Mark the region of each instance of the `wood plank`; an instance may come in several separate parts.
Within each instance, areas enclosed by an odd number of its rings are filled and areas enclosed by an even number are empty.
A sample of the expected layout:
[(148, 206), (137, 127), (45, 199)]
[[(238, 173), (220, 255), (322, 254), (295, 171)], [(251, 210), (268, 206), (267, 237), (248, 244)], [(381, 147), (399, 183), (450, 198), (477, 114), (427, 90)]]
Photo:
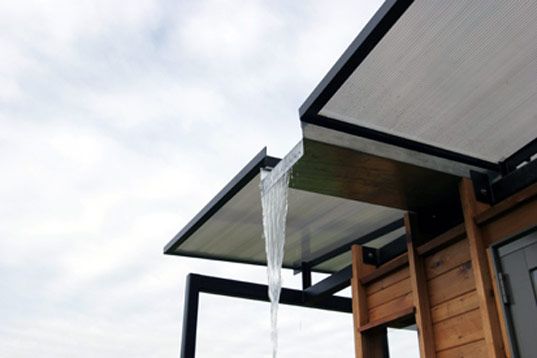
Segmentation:
[(387, 316), (390, 316), (396, 312), (405, 309), (413, 307), (413, 297), (412, 292), (408, 292), (408, 293), (395, 299), (371, 309), (369, 309), (368, 314), (370, 321), (377, 321)]
[(355, 345), (355, 358), (383, 358), (385, 353), (385, 347), (384, 340), (378, 335), (382, 335), (382, 331), (373, 332), (369, 335), (362, 334), (361, 329), (368, 321), (368, 316), (365, 290), (360, 281), (360, 277), (371, 272), (375, 267), (367, 265), (363, 262), (363, 251), (361, 246), (357, 245), (353, 245), (351, 250), (352, 254), (352, 270), (353, 274), (351, 280), (353, 316)]
[(442, 234), (422, 245), (417, 248), (418, 254), (421, 255), (425, 255), (431, 253), (451, 244), (452, 243), (465, 237), (465, 228), (463, 223), (454, 227)]
[(429, 295), (431, 307), (432, 307), (475, 289), (475, 285), (471, 263), (467, 262), (441, 275), (436, 277), (428, 282)]
[(369, 283), (377, 280), (385, 276), (392, 274), (392, 272), (397, 270), (403, 266), (408, 265), (408, 257), (406, 253), (395, 258), (384, 264), (369, 274), (361, 278), (362, 285), (366, 285)]
[(370, 295), (386, 288), (392, 285), (409, 277), (410, 275), (409, 271), (408, 266), (396, 271), (392, 272), (391, 274), (380, 279), (363, 285), (366, 285), (366, 295)]
[(436, 306), (431, 309), (431, 315), (433, 323), (437, 323), (443, 320), (462, 314), (475, 309), (479, 308), (479, 304), (476, 291), (473, 290), (469, 292), (442, 303)]
[(482, 322), (479, 309), (474, 310), (462, 315), (456, 316), (433, 325), (434, 336), (436, 348), (437, 351), (441, 351), (446, 349), (463, 345), (483, 338), (483, 333)]
[(384, 358), (388, 356), (388, 346), (387, 327), (379, 327), (363, 333), (366, 335), (366, 341), (367, 345), (365, 350), (364, 357), (371, 358)]
[(448, 349), (437, 353), (437, 358), (477, 358), (486, 357), (486, 347), (484, 339), (481, 339), (476, 341), (460, 346)]
[(425, 267), (426, 275), (428, 280), (432, 279), (470, 260), (470, 254), (467, 240), (461, 240), (425, 258)]
[(432, 324), (428, 291), (423, 257), (419, 256), (413, 242), (419, 240), (419, 235), (416, 216), (405, 212), (404, 220), (407, 237), (407, 251), (409, 263), (409, 267), (411, 286), (415, 310), (415, 318), (418, 331), (420, 354), (421, 357), (432, 358), (436, 356), (434, 342), (434, 333), (432, 329)]
[(535, 199), (525, 203), (524, 205), (521, 205), (510, 211), (508, 215), (504, 215), (493, 221), (491, 221), (481, 227), (483, 240), (485, 241), (486, 246), (489, 246), (504, 239), (529, 229), (537, 225), (537, 200)]
[(405, 279), (385, 288), (370, 295), (366, 299), (367, 305), (370, 309), (378, 306), (392, 300), (396, 298), (404, 295), (411, 291), (410, 277)]
[(384, 326), (392, 322), (402, 319), (404, 319), (410, 316), (414, 315), (414, 307), (410, 307), (394, 312), (388, 316), (386, 316), (380, 319), (375, 321), (371, 321), (365, 325), (360, 328), (361, 332), (365, 332), (372, 329), (379, 327)]
[(480, 311), (485, 340), (487, 348), (488, 357), (493, 358), (503, 357), (503, 344), (497, 311), (496, 312), (494, 293), (492, 286), (491, 277), (487, 261), (486, 245), (481, 234), (481, 230), (474, 221), (475, 216), (487, 209), (476, 200), (472, 182), (467, 178), (462, 178), (460, 185), (460, 193), (466, 231), (469, 243), (472, 268), (474, 274), (477, 293), (479, 301)]
[(479, 213), (475, 216), (475, 220), (478, 225), (482, 225), (501, 215), (505, 215), (510, 211), (527, 202), (531, 200), (535, 200), (537, 197), (537, 182), (528, 187), (503, 200), (495, 205)]

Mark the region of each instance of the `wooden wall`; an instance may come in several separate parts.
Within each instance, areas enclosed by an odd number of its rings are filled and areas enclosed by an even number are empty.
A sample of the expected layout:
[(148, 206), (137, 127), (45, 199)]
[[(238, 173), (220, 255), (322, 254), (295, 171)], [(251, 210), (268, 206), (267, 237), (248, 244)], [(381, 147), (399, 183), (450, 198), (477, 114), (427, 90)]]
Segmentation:
[[(359, 250), (353, 249), (353, 265), (361, 269), (353, 271), (353, 305), (362, 309), (359, 322), (355, 320), (355, 335), (361, 339), (361, 347), (367, 346), (367, 332), (383, 327), (401, 327), (401, 322), (408, 323), (410, 318), (416, 317), (418, 328), (425, 329), (430, 326), (432, 332), (419, 332), (421, 356), (446, 358), (481, 357), (511, 357), (506, 331), (506, 323), (501, 314), (498, 289), (494, 282), (490, 245), (537, 226), (537, 183), (492, 207), (477, 203), (470, 181), (464, 179), (461, 185), (461, 198), (465, 215), (465, 222), (417, 248), (413, 248), (411, 230), (407, 224), (407, 235), (409, 239), (409, 252), (376, 269), (364, 264)], [(356, 357), (381, 357), (383, 347), (378, 346), (372, 351), (356, 350)]]
[(410, 282), (410, 276), (408, 267), (404, 267), (387, 276), (372, 282), (365, 287), (369, 322), (373, 322), (385, 319), (387, 317), (391, 317), (395, 315), (399, 312), (413, 307), (412, 292)]
[(473, 275), (468, 244), (468, 239), (464, 239), (453, 244), (444, 249), (425, 257), (425, 264), (435, 347), (438, 357), (466, 357), (471, 352), (481, 352), (485, 357), (485, 346), (474, 277)]
[[(437, 356), (446, 358), (457, 357), (484, 356), (485, 347), (474, 278), (473, 276), (467, 239), (464, 238), (440, 250), (424, 255), (424, 264), (427, 290), (429, 298), (430, 314), (433, 329), (434, 345)], [(362, 280), (365, 292), (367, 312), (366, 328), (384, 324), (388, 326), (400, 326), (398, 319), (404, 318), (406, 313), (414, 307), (413, 295), (408, 264), (405, 264), (371, 280), (371, 275), (365, 275)]]

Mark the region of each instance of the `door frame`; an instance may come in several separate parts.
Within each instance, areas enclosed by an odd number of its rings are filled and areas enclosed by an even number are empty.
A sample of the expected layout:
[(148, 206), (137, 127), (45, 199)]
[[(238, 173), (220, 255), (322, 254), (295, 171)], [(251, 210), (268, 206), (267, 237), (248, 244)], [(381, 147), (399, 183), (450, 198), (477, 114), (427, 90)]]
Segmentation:
[[(493, 259), (493, 274), (497, 287), (501, 287), (504, 283), (499, 281), (503, 270), (501, 261), (500, 250), (502, 248), (533, 233), (537, 232), (537, 226), (534, 226), (531, 228), (510, 236), (491, 245), (489, 249)], [(519, 357), (519, 355), (513, 321), (510, 310), (505, 302), (500, 298), (501, 305), (500, 309), (507, 326), (506, 331), (509, 342), (509, 347), (512, 357)]]

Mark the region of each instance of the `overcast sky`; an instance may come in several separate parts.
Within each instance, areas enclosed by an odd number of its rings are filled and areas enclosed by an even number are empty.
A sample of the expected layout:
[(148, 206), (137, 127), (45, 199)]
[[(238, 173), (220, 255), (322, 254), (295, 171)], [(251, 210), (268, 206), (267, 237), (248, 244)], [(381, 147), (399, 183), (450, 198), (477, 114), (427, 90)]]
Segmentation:
[[(297, 109), (380, 5), (380, 1), (226, 1), (88, 0), (40, 1), (10, 0), (0, 2), (0, 204), (0, 357), (177, 357), (180, 343), (184, 280), (189, 272), (265, 282), (264, 268), (166, 256), (161, 253), (164, 246), (264, 145), (273, 156), (284, 156), (301, 138)], [(268, 357), (271, 351), (269, 305), (219, 297), (202, 296), (200, 305), (198, 357)], [(351, 316), (282, 306), (280, 316), (280, 357), (353, 356)], [(283, 285), (297, 288), (299, 280), (286, 272)]]

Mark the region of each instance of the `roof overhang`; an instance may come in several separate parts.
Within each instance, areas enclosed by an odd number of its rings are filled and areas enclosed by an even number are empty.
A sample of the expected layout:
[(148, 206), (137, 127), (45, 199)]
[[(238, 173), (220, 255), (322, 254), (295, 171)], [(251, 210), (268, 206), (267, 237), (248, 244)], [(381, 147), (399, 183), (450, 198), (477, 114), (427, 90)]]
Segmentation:
[[(436, 209), (446, 207), (451, 213), (459, 211), (458, 182), (473, 171), (492, 179), (513, 170), (537, 152), (537, 128), (535, 121), (537, 110), (537, 23), (533, 20), (537, 15), (537, 2), (441, 2), (390, 0), (385, 3), (300, 108), (303, 138), (298, 147), (304, 154), (294, 165), (290, 185), (284, 267), (299, 270), (306, 266), (321, 272), (336, 272), (350, 263), (349, 245), (356, 243), (378, 248), (394, 242), (404, 236), (401, 219), (403, 211), (424, 212), (431, 218), (437, 217)], [(259, 185), (260, 170), (275, 167), (280, 160), (267, 156), (264, 149), (166, 246), (165, 253), (170, 254), (265, 265)], [(431, 226), (439, 226), (431, 219)]]
[[(289, 192), (284, 267), (300, 271), (304, 265), (311, 265), (314, 271), (327, 272), (334, 272), (343, 268), (350, 262), (350, 253), (341, 247), (349, 247), (353, 243), (366, 244), (371, 247), (378, 248), (404, 235), (401, 210), (365, 202), (357, 201), (344, 196), (304, 189), (310, 181), (306, 177), (317, 172), (308, 168), (316, 152), (310, 150), (311, 142), (296, 145), (295, 150), (302, 150), (303, 144), (306, 151), (293, 168), (293, 173)], [(260, 185), (260, 169), (271, 169), (280, 160), (266, 156), (264, 149), (190, 222), (180, 231), (163, 250), (167, 254), (262, 265), (266, 264), (265, 250), (263, 236)], [(312, 179), (318, 182), (319, 176)], [(294, 155), (292, 150), (289, 155)]]
[(537, 150), (537, 127), (535, 117), (537, 110), (537, 32), (537, 2), (475, 2), (388, 0), (378, 11), (300, 108), (300, 117), (303, 122), (379, 142), (492, 171), (515, 167)]

